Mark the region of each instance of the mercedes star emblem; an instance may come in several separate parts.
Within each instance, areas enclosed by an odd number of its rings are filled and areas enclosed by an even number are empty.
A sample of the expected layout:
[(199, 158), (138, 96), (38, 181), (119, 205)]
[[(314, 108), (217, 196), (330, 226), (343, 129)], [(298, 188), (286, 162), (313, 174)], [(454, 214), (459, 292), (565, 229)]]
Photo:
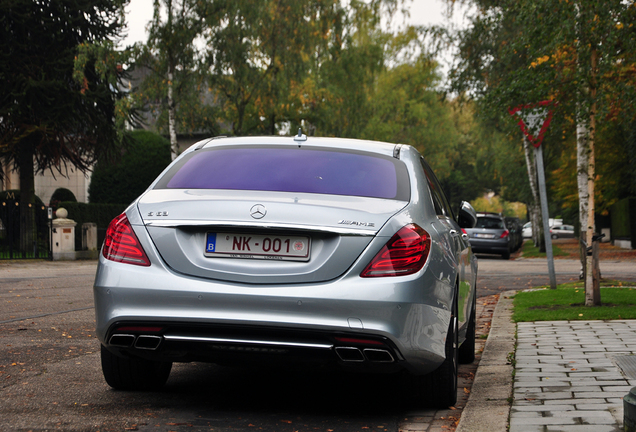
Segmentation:
[(267, 210), (264, 205), (260, 204), (256, 204), (250, 209), (250, 213), (253, 218), (255, 219), (259, 219), (263, 218), (266, 214)]

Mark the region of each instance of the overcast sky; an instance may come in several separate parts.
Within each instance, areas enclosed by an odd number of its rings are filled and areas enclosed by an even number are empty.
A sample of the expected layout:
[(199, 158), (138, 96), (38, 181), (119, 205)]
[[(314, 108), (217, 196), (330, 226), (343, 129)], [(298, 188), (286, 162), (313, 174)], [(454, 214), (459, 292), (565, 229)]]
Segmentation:
[[(153, 0), (131, 0), (127, 10), (128, 36), (124, 41), (124, 45), (128, 45), (140, 41), (146, 41), (146, 33), (145, 28), (148, 22), (152, 19), (153, 9)], [(447, 9), (445, 0), (413, 0), (410, 7), (411, 12), (411, 16), (408, 22), (417, 25), (431, 25), (436, 24), (445, 25), (449, 23), (448, 17), (446, 15)], [(452, 18), (452, 22), (461, 25), (461, 18), (464, 13), (460, 10), (456, 10)]]

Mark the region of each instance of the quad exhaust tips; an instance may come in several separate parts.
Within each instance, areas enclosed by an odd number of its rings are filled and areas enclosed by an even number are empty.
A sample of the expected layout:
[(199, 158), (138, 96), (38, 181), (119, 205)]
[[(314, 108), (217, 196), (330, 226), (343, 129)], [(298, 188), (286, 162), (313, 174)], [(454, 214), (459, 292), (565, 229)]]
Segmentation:
[(156, 350), (164, 339), (160, 336), (150, 335), (138, 335), (140, 336), (129, 334), (113, 334), (108, 343), (113, 346), (125, 348), (129, 348), (133, 347), (138, 349), (147, 350)]
[(215, 342), (246, 343), (264, 345), (287, 346), (292, 346), (302, 348), (315, 348), (328, 349), (333, 348), (340, 360), (349, 363), (361, 363), (365, 362), (378, 363), (394, 363), (395, 359), (392, 353), (388, 349), (374, 348), (363, 348), (347, 346), (338, 346), (292, 343), (255, 341), (222, 339), (216, 338), (187, 337), (183, 336), (167, 336), (151, 335), (140, 335), (115, 333), (110, 337), (109, 342), (111, 346), (123, 348), (133, 348), (143, 350), (149, 350), (153, 351), (158, 349), (164, 339), (171, 340), (197, 342)]
[(335, 351), (339, 358), (344, 362), (362, 362), (367, 361), (375, 363), (391, 363), (395, 361), (394, 357), (388, 350), (382, 349), (368, 348), (362, 349), (355, 347), (336, 347)]

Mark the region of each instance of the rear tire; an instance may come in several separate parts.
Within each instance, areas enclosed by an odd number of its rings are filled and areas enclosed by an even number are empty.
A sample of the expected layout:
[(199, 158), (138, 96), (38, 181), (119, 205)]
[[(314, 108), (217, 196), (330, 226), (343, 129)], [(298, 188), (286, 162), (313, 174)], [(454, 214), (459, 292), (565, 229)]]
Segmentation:
[(476, 325), (476, 294), (474, 297), (472, 310), (470, 319), (467, 328), (466, 337), (464, 341), (460, 346), (458, 350), (458, 357), (459, 363), (464, 364), (469, 364), (474, 362), (475, 358)]
[(510, 251), (507, 252), (503, 254), (502, 253), (502, 258), (505, 260), (509, 260), (510, 258)]
[(121, 357), (114, 354), (102, 345), (101, 348), (101, 361), (103, 374), (108, 385), (117, 390), (157, 390), (164, 386), (169, 377), (172, 365), (172, 362), (161, 362), (135, 358)]
[(554, 234), (552, 234), (551, 237), (553, 239), (558, 239), (558, 235)]
[(455, 304), (453, 309), (445, 346), (445, 353), (446, 357), (443, 363), (433, 372), (427, 375), (421, 376), (417, 376), (407, 375), (405, 384), (411, 391), (413, 400), (418, 406), (423, 403), (428, 407), (431, 407), (443, 409), (455, 405), (457, 398), (458, 370), (458, 334), (457, 305)]

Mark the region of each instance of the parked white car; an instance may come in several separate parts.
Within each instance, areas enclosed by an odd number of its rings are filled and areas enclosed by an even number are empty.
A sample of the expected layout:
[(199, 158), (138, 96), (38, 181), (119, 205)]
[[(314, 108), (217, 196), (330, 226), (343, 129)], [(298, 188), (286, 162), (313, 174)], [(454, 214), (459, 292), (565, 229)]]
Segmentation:
[(575, 238), (575, 230), (574, 226), (570, 225), (559, 225), (551, 228), (550, 231), (552, 239), (567, 238)]
[[(523, 225), (522, 234), (523, 238), (531, 238), (532, 236), (532, 222), (527, 222)], [(563, 225), (563, 219), (556, 219), (550, 218), (549, 221), (549, 226), (550, 228)]]
[(522, 236), (524, 239), (527, 238), (531, 238), (532, 236), (532, 223), (530, 222), (528, 222), (524, 224), (522, 230)]

